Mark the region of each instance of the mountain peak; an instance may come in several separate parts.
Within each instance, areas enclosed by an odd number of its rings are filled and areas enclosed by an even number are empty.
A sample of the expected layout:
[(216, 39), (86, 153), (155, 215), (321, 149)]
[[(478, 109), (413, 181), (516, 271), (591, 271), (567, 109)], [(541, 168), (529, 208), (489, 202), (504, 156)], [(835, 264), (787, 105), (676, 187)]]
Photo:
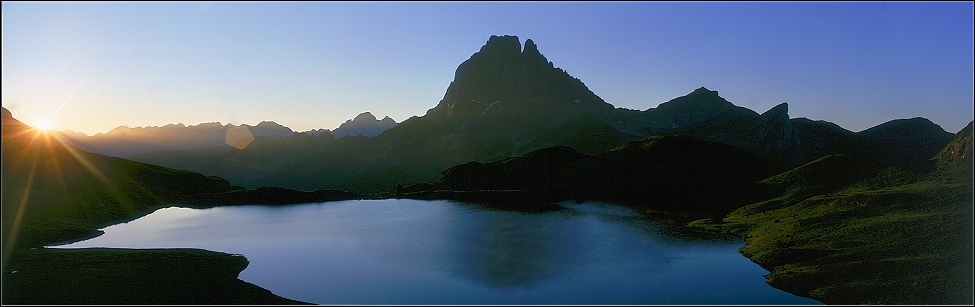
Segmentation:
[(527, 39), (524, 48), (523, 53), (532, 53), (530, 52), (538, 53), (537, 47), (535, 43), (531, 39)]
[(696, 89), (689, 94), (690, 95), (705, 95), (718, 97), (718, 91), (714, 91), (710, 90), (705, 87), (701, 87)]
[(707, 93), (712, 92), (717, 93), (716, 91), (712, 91), (703, 86), (694, 90), (692, 93)]
[(881, 139), (894, 139), (915, 138), (922, 139), (951, 138), (953, 135), (928, 119), (921, 117), (916, 117), (908, 119), (897, 119), (889, 121), (868, 129), (856, 133), (866, 137)]
[(533, 63), (542, 64), (550, 64), (547, 66), (552, 67), (551, 63), (538, 51), (537, 46), (531, 39), (527, 39), (525, 43), (523, 53), (522, 51), (522, 56), (526, 58), (526, 61)]
[(383, 120), (379, 120), (370, 112), (362, 112), (354, 118), (346, 121), (330, 133), (336, 138), (340, 138), (348, 135), (352, 136), (356, 136), (360, 135), (368, 137), (376, 136), (398, 124), (388, 116), (384, 117)]
[(363, 112), (358, 115), (353, 119), (352, 120), (353, 122), (358, 121), (363, 121), (363, 120), (371, 122), (377, 120), (377, 118), (370, 112)]
[(780, 104), (761, 114), (761, 117), (766, 120), (779, 118), (783, 118), (787, 120), (789, 119), (788, 110), (788, 104), (784, 102)]
[(522, 51), (520, 40), (517, 36), (511, 36), (507, 35), (501, 36), (492, 35), (484, 46), (482, 46), (479, 53), (505, 53), (516, 54)]
[(612, 106), (606, 103), (592, 92), (579, 80), (567, 74), (564, 70), (557, 68), (540, 53), (534, 41), (530, 39), (526, 40), (523, 50), (517, 36), (491, 36), (483, 47), (456, 68), (454, 79), (448, 87), (443, 99), (438, 106), (426, 112), (434, 118), (473, 118), (491, 110), (495, 112), (501, 108), (491, 106), (504, 102), (504, 108), (572, 109), (571, 113), (583, 109), (612, 110)]
[(699, 112), (704, 109), (727, 109), (735, 106), (730, 102), (719, 96), (717, 91), (710, 90), (704, 87), (700, 87), (687, 95), (675, 98), (659, 105), (656, 109), (659, 111), (669, 110), (676, 111), (680, 113), (692, 113)]

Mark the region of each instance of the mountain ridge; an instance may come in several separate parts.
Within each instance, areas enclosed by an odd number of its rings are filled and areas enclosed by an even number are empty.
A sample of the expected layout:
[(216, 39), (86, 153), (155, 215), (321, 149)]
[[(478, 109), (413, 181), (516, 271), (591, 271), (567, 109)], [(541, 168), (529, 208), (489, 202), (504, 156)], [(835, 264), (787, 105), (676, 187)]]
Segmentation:
[(387, 115), (381, 120), (377, 119), (371, 112), (363, 112), (352, 119), (348, 120), (335, 129), (330, 132), (336, 138), (341, 138), (345, 136), (357, 136), (374, 137), (391, 128), (395, 127), (398, 123)]
[[(203, 157), (203, 149), (156, 152), (152, 162), (174, 167), (186, 167), (210, 175), (222, 176), (235, 184), (250, 187), (270, 185), (300, 189), (336, 188), (363, 193), (382, 193), (390, 191), (397, 185), (431, 181), (449, 167), (472, 161), (485, 162), (516, 156), (549, 146), (568, 145), (583, 153), (593, 155), (610, 150), (625, 143), (655, 135), (688, 135), (700, 139), (735, 146), (765, 158), (782, 167), (793, 167), (833, 154), (863, 155), (909, 164), (928, 159), (950, 141), (951, 133), (934, 131), (940, 137), (925, 141), (909, 138), (877, 139), (855, 133), (828, 122), (789, 117), (789, 104), (782, 103), (760, 114), (747, 108), (735, 105), (710, 89), (701, 86), (687, 94), (641, 111), (614, 107), (587, 88), (584, 83), (546, 59), (535, 42), (529, 38), (522, 47), (518, 36), (493, 36), (475, 53), (459, 65), (441, 100), (422, 116), (413, 116), (373, 137), (343, 137), (335, 143), (324, 139), (307, 152), (293, 152), (287, 147), (255, 149), (212, 149)], [(221, 170), (231, 160), (260, 172), (229, 172)], [(924, 125), (905, 125), (901, 132), (931, 128)], [(363, 120), (375, 120), (374, 116), (363, 115)], [(244, 152), (267, 152), (264, 156)], [(288, 142), (295, 144), (303, 142), (296, 139)]]

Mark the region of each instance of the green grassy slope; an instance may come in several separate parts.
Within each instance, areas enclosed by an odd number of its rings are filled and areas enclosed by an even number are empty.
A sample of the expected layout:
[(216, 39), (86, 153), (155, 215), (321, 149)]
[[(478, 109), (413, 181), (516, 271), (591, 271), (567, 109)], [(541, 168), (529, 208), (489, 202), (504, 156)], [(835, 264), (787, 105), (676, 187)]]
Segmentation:
[[(829, 156), (765, 180), (774, 197), (737, 209), (721, 220), (698, 220), (689, 225), (725, 231), (744, 237), (746, 243), (741, 249), (742, 253), (771, 272), (767, 277), (769, 284), (795, 294), (813, 298), (829, 304), (971, 304), (973, 291), (973, 188), (971, 156), (958, 153), (946, 164), (940, 159), (910, 170), (884, 168), (843, 156)], [(964, 131), (956, 137), (956, 141), (965, 142)], [(972, 142), (969, 128), (967, 142)]]

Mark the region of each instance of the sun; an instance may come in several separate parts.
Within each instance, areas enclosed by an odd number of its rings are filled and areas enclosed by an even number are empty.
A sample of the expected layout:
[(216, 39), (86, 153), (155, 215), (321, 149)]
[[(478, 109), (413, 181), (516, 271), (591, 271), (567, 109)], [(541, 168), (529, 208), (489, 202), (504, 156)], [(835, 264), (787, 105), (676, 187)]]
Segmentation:
[(54, 128), (54, 122), (48, 119), (42, 119), (37, 121), (36, 126), (37, 129), (43, 131), (48, 131)]

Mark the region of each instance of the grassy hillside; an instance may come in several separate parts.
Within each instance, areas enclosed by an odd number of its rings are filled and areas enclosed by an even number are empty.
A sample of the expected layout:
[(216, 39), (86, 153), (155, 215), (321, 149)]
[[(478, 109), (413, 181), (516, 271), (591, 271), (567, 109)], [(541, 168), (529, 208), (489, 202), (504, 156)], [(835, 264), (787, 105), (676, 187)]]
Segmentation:
[[(829, 156), (764, 180), (772, 195), (769, 199), (739, 208), (722, 219), (697, 220), (689, 225), (734, 233), (744, 238), (746, 243), (741, 249), (742, 253), (771, 272), (767, 277), (769, 284), (797, 295), (810, 297), (829, 304), (971, 304), (973, 291), (973, 188), (971, 155), (957, 154), (949, 164), (942, 159), (929, 161), (926, 165), (904, 169), (883, 167), (843, 156)], [(961, 132), (956, 139), (965, 142), (965, 135)]]

